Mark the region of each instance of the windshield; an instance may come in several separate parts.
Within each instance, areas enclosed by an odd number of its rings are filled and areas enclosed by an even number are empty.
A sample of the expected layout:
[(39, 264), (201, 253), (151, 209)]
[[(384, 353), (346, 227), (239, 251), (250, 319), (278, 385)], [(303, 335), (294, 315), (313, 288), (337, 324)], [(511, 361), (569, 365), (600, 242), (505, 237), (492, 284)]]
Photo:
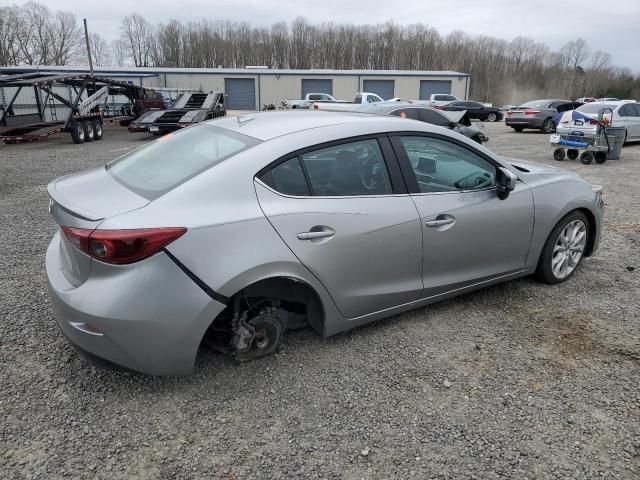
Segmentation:
[(157, 198), (187, 180), (228, 158), (259, 143), (257, 139), (206, 124), (201, 124), (167, 135), (108, 164), (105, 168), (117, 181), (138, 194), (150, 200)]
[(616, 105), (599, 103), (590, 103), (581, 106), (575, 110), (584, 113), (599, 113), (601, 109), (605, 108), (609, 108), (613, 110), (617, 107)]

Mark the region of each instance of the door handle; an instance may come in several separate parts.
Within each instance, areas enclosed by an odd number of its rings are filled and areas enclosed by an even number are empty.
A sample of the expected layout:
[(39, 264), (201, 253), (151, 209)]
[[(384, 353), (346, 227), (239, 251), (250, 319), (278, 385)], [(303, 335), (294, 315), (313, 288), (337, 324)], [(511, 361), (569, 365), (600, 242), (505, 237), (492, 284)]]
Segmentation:
[(316, 231), (312, 230), (308, 232), (297, 233), (297, 238), (300, 240), (311, 240), (323, 238), (331, 237), (335, 235), (335, 231), (327, 229), (328, 230), (320, 230)]
[(435, 220), (427, 221), (426, 224), (427, 227), (440, 227), (453, 224), (456, 221), (454, 217), (447, 215), (439, 215)]

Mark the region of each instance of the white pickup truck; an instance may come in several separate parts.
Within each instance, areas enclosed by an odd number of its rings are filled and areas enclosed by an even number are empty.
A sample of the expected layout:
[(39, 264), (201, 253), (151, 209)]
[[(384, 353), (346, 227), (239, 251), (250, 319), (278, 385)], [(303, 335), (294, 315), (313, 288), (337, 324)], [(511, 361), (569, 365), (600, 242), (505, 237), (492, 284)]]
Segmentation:
[(455, 101), (459, 101), (460, 99), (453, 95), (447, 94), (431, 94), (429, 100), (415, 100), (411, 102), (414, 103), (431, 107), (436, 107), (446, 105)]
[(367, 92), (357, 92), (353, 102), (313, 102), (311, 108), (315, 110), (349, 111), (367, 105), (372, 105), (397, 101), (397, 99), (386, 101), (376, 94)]
[(347, 101), (339, 100), (333, 97), (332, 95), (324, 93), (309, 93), (301, 100), (285, 100), (284, 104), (286, 105), (285, 109), (309, 109), (314, 102), (331, 103), (348, 103)]

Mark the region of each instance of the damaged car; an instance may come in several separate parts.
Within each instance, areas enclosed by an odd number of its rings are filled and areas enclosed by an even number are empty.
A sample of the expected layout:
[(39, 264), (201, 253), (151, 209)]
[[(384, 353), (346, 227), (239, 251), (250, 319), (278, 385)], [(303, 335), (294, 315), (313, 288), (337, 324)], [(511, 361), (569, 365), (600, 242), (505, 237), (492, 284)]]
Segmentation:
[(49, 208), (57, 227), (46, 254), (46, 276), (55, 321), (81, 357), (105, 366), (124, 368), (152, 375), (183, 375), (192, 372), (199, 347), (207, 342), (245, 362), (275, 352), (287, 330), (309, 326), (321, 336), (331, 336), (362, 325), (487, 286), (534, 274), (549, 285), (563, 282), (575, 275), (583, 259), (597, 251), (603, 216), (602, 188), (559, 168), (502, 157), (458, 133), (425, 123), (388, 116), (298, 110), (249, 114), (208, 121), (159, 138), (103, 166), (57, 179), (48, 185)]

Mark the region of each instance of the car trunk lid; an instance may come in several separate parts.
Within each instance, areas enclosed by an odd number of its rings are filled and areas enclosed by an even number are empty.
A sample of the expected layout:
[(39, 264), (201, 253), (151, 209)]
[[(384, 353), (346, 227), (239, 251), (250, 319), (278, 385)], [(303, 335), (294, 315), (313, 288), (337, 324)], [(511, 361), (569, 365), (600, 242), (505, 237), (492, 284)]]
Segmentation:
[[(129, 190), (116, 181), (104, 168), (104, 166), (90, 171), (63, 177), (52, 182), (47, 187), (50, 198), (49, 211), (55, 222), (61, 227), (68, 227), (91, 230), (97, 228), (104, 219), (144, 207), (150, 201)], [(89, 277), (91, 265), (91, 258), (73, 245), (60, 228), (60, 268), (69, 282), (76, 287), (81, 284)]]

